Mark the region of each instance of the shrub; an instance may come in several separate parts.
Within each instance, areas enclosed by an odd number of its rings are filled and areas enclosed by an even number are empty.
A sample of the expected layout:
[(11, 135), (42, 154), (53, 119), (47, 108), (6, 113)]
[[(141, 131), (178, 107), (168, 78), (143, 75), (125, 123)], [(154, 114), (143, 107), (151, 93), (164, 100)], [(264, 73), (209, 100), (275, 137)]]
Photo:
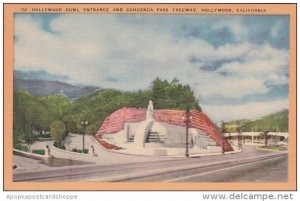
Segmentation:
[(84, 151), (82, 151), (82, 149), (73, 148), (72, 151), (73, 152), (82, 153), (86, 154), (90, 151), (88, 149), (84, 149)]
[(36, 149), (32, 150), (32, 152), (33, 153), (41, 155), (45, 155), (45, 150), (41, 149)]
[(43, 138), (51, 138), (51, 136), (48, 132), (48, 134), (41, 134), (40, 136)]
[(54, 141), (53, 146), (58, 148), (58, 145), (56, 141), (55, 143)]
[(53, 122), (50, 126), (50, 134), (56, 143), (60, 145), (61, 143), (62, 145), (62, 142), (65, 136), (66, 129), (65, 124), (61, 121), (57, 120)]
[(14, 146), (15, 149), (19, 149), (18, 150), (27, 152), (28, 151), (28, 147), (24, 145), (20, 145), (18, 144)]
[(57, 148), (65, 150), (67, 148), (63, 145), (61, 145), (56, 142), (54, 142), (53, 146)]

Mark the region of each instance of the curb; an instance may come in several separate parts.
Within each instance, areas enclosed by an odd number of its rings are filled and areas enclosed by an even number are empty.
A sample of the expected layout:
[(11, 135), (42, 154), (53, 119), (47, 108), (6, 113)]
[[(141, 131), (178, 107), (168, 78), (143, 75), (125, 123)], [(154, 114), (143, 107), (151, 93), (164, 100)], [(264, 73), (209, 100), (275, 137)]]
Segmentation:
[(267, 149), (259, 147), (255, 147), (255, 149), (260, 150), (272, 152), (281, 153), (288, 153), (288, 151), (284, 151), (276, 150)]
[(95, 156), (88, 153), (88, 154), (81, 153), (69, 151), (61, 149), (58, 148), (53, 145), (51, 145), (51, 149), (52, 148), (55, 150), (66, 153), (71, 154), (83, 156), (88, 156), (95, 157)]
[(44, 155), (36, 154), (28, 152), (21, 151), (16, 149), (13, 149), (13, 153), (14, 152), (21, 155), (21, 156), (25, 156), (31, 158), (38, 159), (42, 159), (49, 158), (48, 156)]

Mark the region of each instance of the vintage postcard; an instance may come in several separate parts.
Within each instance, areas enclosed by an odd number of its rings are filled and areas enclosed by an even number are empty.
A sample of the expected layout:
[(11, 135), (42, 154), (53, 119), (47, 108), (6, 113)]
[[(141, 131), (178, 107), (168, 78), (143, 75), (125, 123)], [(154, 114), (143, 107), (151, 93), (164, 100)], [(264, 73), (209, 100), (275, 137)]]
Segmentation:
[(296, 4), (4, 4), (4, 190), (296, 190)]

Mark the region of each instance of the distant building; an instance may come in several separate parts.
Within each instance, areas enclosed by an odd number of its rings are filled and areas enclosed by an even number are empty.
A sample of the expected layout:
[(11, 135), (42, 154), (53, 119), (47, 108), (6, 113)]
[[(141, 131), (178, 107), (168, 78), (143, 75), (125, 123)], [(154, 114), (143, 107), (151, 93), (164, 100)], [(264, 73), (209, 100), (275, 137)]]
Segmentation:
[[(172, 110), (164, 109), (154, 110), (152, 101), (149, 101), (148, 108), (134, 108), (124, 107), (118, 110), (117, 110), (107, 117), (96, 134), (95, 138), (104, 140), (108, 143), (127, 149), (133, 149), (137, 150), (147, 148), (170, 148), (184, 149), (186, 145), (186, 124), (183, 119), (187, 112), (183, 110)], [(222, 152), (222, 148), (226, 151), (233, 151), (231, 146), (223, 137), (218, 129), (205, 113), (197, 110), (191, 110), (190, 113), (191, 119), (189, 124), (188, 135), (189, 147), (201, 153), (201, 151), (212, 152)]]

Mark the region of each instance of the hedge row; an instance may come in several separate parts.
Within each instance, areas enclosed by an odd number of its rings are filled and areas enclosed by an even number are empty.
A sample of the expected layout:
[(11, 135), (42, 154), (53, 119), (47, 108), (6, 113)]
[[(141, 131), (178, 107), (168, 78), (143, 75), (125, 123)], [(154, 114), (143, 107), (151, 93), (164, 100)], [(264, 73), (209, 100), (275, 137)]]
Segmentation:
[(27, 152), (28, 151), (28, 147), (24, 145), (21, 145), (17, 144), (13, 146), (15, 147), (14, 148), (21, 151)]
[(67, 148), (63, 145), (58, 145), (55, 141), (53, 145), (53, 146), (57, 148), (65, 150)]
[(73, 148), (72, 151), (73, 152), (81, 153), (88, 154), (89, 150), (88, 149), (84, 149), (84, 151), (81, 150), (83, 149), (79, 149)]
[(35, 149), (31, 151), (33, 152), (32, 153), (41, 155), (45, 155), (45, 150), (41, 149)]

